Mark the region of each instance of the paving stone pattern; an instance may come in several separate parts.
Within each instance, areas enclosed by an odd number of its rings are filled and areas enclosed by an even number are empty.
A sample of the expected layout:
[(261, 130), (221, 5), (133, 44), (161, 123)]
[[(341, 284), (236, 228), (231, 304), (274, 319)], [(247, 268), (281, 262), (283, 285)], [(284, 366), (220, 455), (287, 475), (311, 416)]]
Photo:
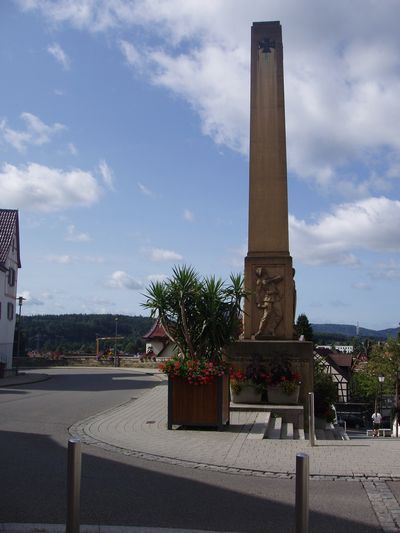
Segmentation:
[(372, 439), (345, 441), (317, 441), (317, 446), (311, 447), (308, 441), (255, 439), (253, 429), (258, 413), (246, 411), (235, 411), (231, 413), (231, 424), (222, 431), (190, 430), (167, 430), (167, 387), (165, 381), (140, 398), (81, 421), (70, 428), (70, 434), (81, 439), (86, 444), (98, 446), (112, 452), (189, 467), (243, 475), (289, 478), (295, 477), (296, 453), (307, 453), (310, 458), (310, 480), (334, 480), (338, 479), (362, 483), (383, 531), (400, 531), (400, 506), (387, 482), (400, 480), (400, 439)]
[(385, 481), (372, 480), (362, 482), (378, 520), (384, 532), (399, 531), (400, 529), (400, 507), (394, 495)]

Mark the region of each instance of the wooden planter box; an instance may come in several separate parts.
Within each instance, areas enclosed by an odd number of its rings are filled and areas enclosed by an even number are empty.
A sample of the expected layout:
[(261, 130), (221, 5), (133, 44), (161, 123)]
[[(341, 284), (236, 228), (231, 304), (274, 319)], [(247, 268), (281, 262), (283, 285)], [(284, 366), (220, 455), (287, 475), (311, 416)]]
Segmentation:
[(194, 385), (179, 377), (168, 378), (168, 429), (172, 429), (172, 425), (195, 426), (213, 426), (220, 429), (225, 425), (229, 424), (229, 377), (225, 375), (217, 378), (213, 383), (205, 385)]

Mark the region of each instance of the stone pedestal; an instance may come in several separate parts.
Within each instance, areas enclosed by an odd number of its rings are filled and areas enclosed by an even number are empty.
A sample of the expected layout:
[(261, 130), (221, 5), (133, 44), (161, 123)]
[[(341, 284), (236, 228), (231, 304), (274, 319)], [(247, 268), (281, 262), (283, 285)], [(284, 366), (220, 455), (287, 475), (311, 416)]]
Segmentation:
[(313, 391), (313, 346), (312, 342), (303, 341), (269, 340), (240, 340), (227, 347), (226, 355), (229, 363), (244, 371), (248, 366), (256, 361), (267, 368), (278, 361), (283, 365), (286, 361), (290, 363), (292, 370), (298, 372), (301, 376), (301, 382), (299, 398), (299, 402), (304, 408), (305, 422), (306, 428), (308, 425), (308, 393)]

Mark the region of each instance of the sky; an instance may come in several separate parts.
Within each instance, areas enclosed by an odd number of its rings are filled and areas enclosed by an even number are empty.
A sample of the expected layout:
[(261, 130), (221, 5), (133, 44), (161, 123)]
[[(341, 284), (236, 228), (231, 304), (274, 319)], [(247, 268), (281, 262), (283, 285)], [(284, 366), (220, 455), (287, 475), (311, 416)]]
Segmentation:
[(201, 274), (228, 278), (231, 272), (241, 272), (247, 249), (250, 29), (253, 21), (280, 20), (283, 33), (289, 204), (290, 250), (296, 270), (297, 313), (305, 313), (311, 322), (354, 324), (373, 329), (396, 328), (400, 320), (400, 99), (400, 2), (394, 0), (96, 0), (5, 0), (0, 3), (0, 208), (19, 209), (22, 268), (19, 272), (18, 291), (24, 298), (23, 314), (106, 313), (147, 314), (141, 307), (149, 282), (170, 276), (174, 264), (192, 265)]

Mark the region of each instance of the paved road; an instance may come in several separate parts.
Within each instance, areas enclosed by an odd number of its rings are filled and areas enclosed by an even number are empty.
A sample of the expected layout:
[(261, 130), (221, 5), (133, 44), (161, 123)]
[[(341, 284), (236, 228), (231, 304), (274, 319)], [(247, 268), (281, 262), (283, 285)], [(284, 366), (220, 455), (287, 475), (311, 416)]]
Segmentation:
[[(294, 532), (294, 480), (237, 475), (199, 469), (183, 468), (177, 465), (154, 462), (85, 445), (83, 461), (82, 498), (82, 524), (112, 524), (222, 531), (258, 532), (271, 531)], [(157, 377), (130, 371), (66, 369), (50, 370), (51, 379), (44, 382), (0, 390), (0, 522), (61, 523), (65, 520), (65, 493), (66, 447), (69, 427), (78, 421), (141, 396), (157, 383)], [(381, 530), (367, 495), (361, 482), (337, 481), (312, 481), (310, 491), (311, 531), (329, 531), (375, 532)]]

